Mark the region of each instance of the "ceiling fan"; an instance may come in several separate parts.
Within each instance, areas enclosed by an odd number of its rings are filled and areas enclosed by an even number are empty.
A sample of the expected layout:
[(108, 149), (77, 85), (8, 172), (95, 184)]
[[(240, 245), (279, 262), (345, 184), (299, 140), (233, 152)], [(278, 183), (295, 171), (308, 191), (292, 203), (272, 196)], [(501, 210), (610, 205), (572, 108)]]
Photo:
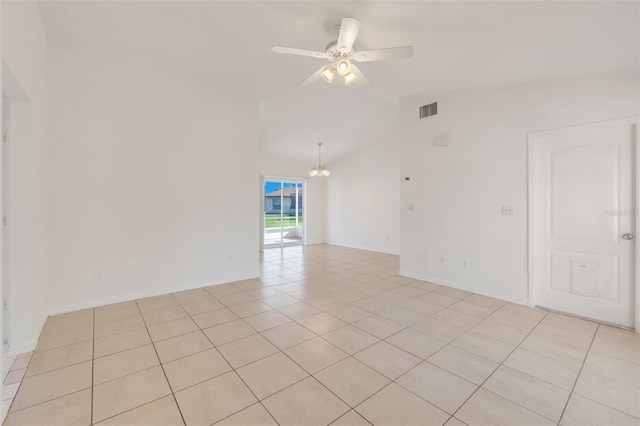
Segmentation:
[(361, 26), (361, 22), (354, 18), (343, 18), (341, 23), (337, 41), (329, 43), (324, 52), (319, 52), (287, 47), (275, 46), (271, 48), (272, 52), (326, 59), (331, 63), (322, 67), (299, 85), (298, 88), (310, 85), (322, 77), (330, 84), (337, 73), (344, 77), (345, 84), (353, 84), (362, 87), (370, 87), (371, 83), (367, 79), (352, 61), (363, 62), (404, 59), (413, 57), (414, 50), (412, 46), (395, 47), (365, 51), (358, 51), (353, 47)]

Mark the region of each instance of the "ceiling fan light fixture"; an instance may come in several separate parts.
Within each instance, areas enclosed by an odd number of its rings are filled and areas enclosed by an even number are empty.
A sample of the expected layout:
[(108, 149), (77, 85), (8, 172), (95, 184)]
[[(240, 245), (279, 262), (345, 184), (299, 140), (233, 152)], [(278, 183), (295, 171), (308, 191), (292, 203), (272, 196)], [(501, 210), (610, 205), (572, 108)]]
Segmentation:
[(331, 83), (336, 73), (336, 68), (331, 65), (326, 65), (323, 70), (321, 74), (324, 79), (329, 83)]
[(350, 73), (351, 73), (351, 65), (349, 61), (345, 59), (341, 59), (337, 64), (337, 69), (338, 73), (344, 76)]
[(361, 22), (354, 18), (343, 18), (338, 26), (337, 40), (332, 41), (326, 45), (324, 52), (280, 46), (272, 46), (271, 51), (276, 53), (326, 59), (331, 65), (321, 66), (305, 80), (299, 84), (298, 88), (306, 87), (323, 78), (330, 84), (338, 73), (344, 78), (345, 84), (350, 84), (357, 78), (356, 86), (360, 88), (367, 88), (372, 86), (367, 78), (358, 68), (356, 62), (369, 62), (406, 59), (412, 58), (414, 54), (414, 46), (402, 46), (362, 51), (358, 51), (354, 48), (354, 44), (360, 32)]
[(348, 84), (354, 81), (357, 77), (353, 72), (350, 72), (344, 76), (345, 85), (346, 84)]

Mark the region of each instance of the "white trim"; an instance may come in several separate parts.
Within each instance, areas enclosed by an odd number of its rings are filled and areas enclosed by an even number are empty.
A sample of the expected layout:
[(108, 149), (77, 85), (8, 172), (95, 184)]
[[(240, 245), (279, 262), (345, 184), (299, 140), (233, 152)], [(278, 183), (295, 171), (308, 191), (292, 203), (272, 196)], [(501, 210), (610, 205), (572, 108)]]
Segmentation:
[(9, 349), (8, 353), (9, 357), (13, 357), (19, 355), (29, 352), (32, 352), (35, 348), (35, 342), (28, 342), (30, 343), (25, 343), (18, 345), (10, 346)]
[(37, 337), (28, 342), (24, 342), (20, 344), (12, 345), (10, 343), (9, 350), (9, 356), (14, 356), (22, 354), (28, 352), (34, 351), (38, 340), (46, 321), (47, 317), (46, 315), (43, 315), (39, 322)]
[(165, 294), (176, 293), (180, 291), (191, 290), (214, 285), (228, 284), (233, 282), (247, 280), (260, 277), (259, 273), (258, 275), (247, 275), (245, 278), (241, 277), (232, 281), (224, 281), (190, 284), (184, 286), (167, 289), (143, 291), (135, 293), (128, 293), (123, 295), (92, 300), (87, 302), (77, 303), (69, 305), (57, 306), (47, 309), (46, 314), (42, 321), (38, 335), (34, 341), (16, 346), (9, 346), (9, 355), (11, 356), (33, 351), (35, 348), (45, 323), (50, 316), (64, 314), (71, 312), (79, 311), (83, 309), (88, 309), (97, 308), (101, 306), (111, 305), (115, 303), (127, 302), (131, 300), (143, 299), (147, 297), (160, 296)]
[(157, 289), (105, 298), (75, 304), (63, 305), (46, 309), (46, 314), (40, 326), (40, 331), (36, 339), (32, 342), (10, 347), (10, 356), (32, 351), (35, 349), (37, 341), (39, 338), (45, 323), (49, 316), (64, 314), (81, 310), (95, 308), (112, 304), (168, 294), (211, 286), (226, 284), (260, 277), (260, 273), (257, 273), (239, 277), (231, 281), (224, 281), (200, 283), (194, 283), (170, 289)]
[(379, 253), (389, 254), (399, 256), (400, 254), (395, 252), (376, 249), (366, 246), (357, 245), (345, 243), (327, 241), (326, 244), (356, 249), (374, 252)]
[[(527, 141), (528, 145), (528, 171), (527, 175), (528, 181), (528, 218), (528, 245), (527, 252), (528, 260), (527, 264), (528, 280), (528, 306), (536, 306), (536, 296), (534, 274), (534, 247), (533, 228), (534, 224), (533, 187), (533, 145), (537, 139), (552, 136), (566, 135), (579, 132), (599, 130), (626, 125), (635, 125), (636, 135), (634, 148), (636, 153), (635, 174), (635, 202), (637, 211), (640, 203), (640, 149), (640, 116), (633, 116), (623, 118), (604, 121), (539, 132), (528, 133)], [(636, 251), (635, 272), (635, 332), (640, 333), (640, 251), (640, 242), (636, 237), (635, 244)], [(640, 232), (640, 217), (636, 216), (636, 233)]]
[(211, 286), (226, 284), (250, 279), (259, 278), (260, 275), (257, 273), (240, 276), (231, 280), (212, 282), (193, 283), (173, 288), (157, 289), (122, 295), (94, 300), (75, 304), (65, 305), (49, 308), (46, 312), (47, 316), (57, 315), (76, 311), (84, 309), (94, 308), (102, 306), (145, 298), (169, 294), (183, 291), (196, 289)]
[(555, 129), (537, 132), (532, 132), (528, 133), (529, 138), (534, 137), (536, 138), (554, 136), (572, 134), (581, 132), (598, 130), (621, 126), (622, 125), (629, 125), (638, 124), (640, 121), (640, 116), (631, 116), (622, 118), (590, 123)]
[(535, 133), (529, 133), (527, 136), (527, 295), (528, 299), (527, 304), (532, 307), (535, 306), (535, 291), (533, 283), (533, 214), (533, 158), (533, 142)]
[(478, 286), (469, 285), (465, 285), (450, 281), (435, 277), (412, 273), (400, 270), (399, 275), (410, 278), (421, 280), (448, 287), (466, 291), (485, 296), (521, 305), (527, 305), (529, 300), (525, 297), (519, 297), (491, 291), (488, 291)]
[(265, 221), (265, 213), (264, 209), (265, 199), (264, 195), (265, 193), (265, 177), (262, 173), (259, 176), (259, 182), (260, 186), (258, 203), (259, 207), (259, 250), (262, 251), (264, 250)]
[[(14, 103), (13, 112), (14, 114), (11, 120), (15, 120), (16, 105), (22, 104), (28, 108), (26, 115), (23, 111), (25, 122), (30, 123), (31, 113), (31, 102), (29, 97), (24, 91), (6, 61), (2, 58), (0, 77), (1, 75), (1, 90), (9, 99), (11, 103)], [(2, 337), (8, 337), (9, 349), (9, 355), (12, 356), (31, 351), (36, 343), (32, 341), (30, 342), (14, 344), (17, 336), (9, 331), (9, 336)], [(12, 290), (18, 284), (9, 278), (9, 301), (10, 305), (8, 326), (11, 327), (12, 321), (15, 321), (15, 316), (21, 308), (23, 313), (29, 309), (23, 306), (15, 306), (16, 297), (12, 297)], [(27, 127), (22, 129), (28, 137), (20, 142), (24, 144), (30, 144), (31, 127)], [(7, 297), (1, 295), (2, 285), (0, 285), (0, 300), (4, 300)], [(2, 257), (2, 250), (0, 247), (0, 260)], [(32, 329), (32, 323), (29, 322), (28, 327)], [(13, 207), (10, 200), (9, 210)], [(3, 330), (2, 325), (0, 320), (0, 330)], [(6, 265), (1, 265), (0, 269), (8, 266)], [(31, 321), (29, 314), (27, 321)], [(3, 249), (9, 249), (9, 246)], [(25, 282), (30, 285), (29, 281)], [(3, 416), (2, 421), (5, 421)]]
[[(640, 251), (640, 241), (636, 237), (635, 244), (635, 253), (636, 257), (635, 268), (635, 279), (636, 283), (635, 290), (635, 294), (636, 298), (635, 303), (635, 329), (636, 333), (640, 333)], [(636, 131), (635, 140), (635, 146), (634, 146), (636, 157), (635, 177), (636, 213), (638, 210), (638, 205), (640, 201), (640, 151), (639, 147), (640, 143), (640, 117), (637, 117), (635, 124)], [(640, 216), (636, 214), (636, 225), (635, 223), (636, 235), (640, 229)]]

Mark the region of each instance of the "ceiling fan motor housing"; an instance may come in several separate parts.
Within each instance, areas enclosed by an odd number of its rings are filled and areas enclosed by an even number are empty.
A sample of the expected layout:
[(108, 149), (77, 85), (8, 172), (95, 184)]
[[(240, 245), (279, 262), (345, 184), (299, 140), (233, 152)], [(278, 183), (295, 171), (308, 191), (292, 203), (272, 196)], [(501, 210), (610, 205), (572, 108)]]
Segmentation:
[(355, 54), (355, 49), (353, 49), (349, 52), (344, 53), (339, 50), (337, 46), (337, 41), (333, 41), (327, 45), (325, 51), (329, 58), (328, 60), (334, 64), (338, 62), (339, 60), (344, 59), (348, 60), (352, 59), (354, 52)]

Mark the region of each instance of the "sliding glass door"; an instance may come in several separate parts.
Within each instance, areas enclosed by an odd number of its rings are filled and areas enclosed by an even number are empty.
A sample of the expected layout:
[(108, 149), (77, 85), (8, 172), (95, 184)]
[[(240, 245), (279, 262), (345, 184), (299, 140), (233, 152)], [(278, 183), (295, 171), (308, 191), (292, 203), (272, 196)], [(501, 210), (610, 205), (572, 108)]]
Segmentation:
[(264, 249), (270, 248), (299, 245), (303, 245), (303, 204), (304, 182), (301, 180), (265, 178), (263, 191), (264, 197)]

